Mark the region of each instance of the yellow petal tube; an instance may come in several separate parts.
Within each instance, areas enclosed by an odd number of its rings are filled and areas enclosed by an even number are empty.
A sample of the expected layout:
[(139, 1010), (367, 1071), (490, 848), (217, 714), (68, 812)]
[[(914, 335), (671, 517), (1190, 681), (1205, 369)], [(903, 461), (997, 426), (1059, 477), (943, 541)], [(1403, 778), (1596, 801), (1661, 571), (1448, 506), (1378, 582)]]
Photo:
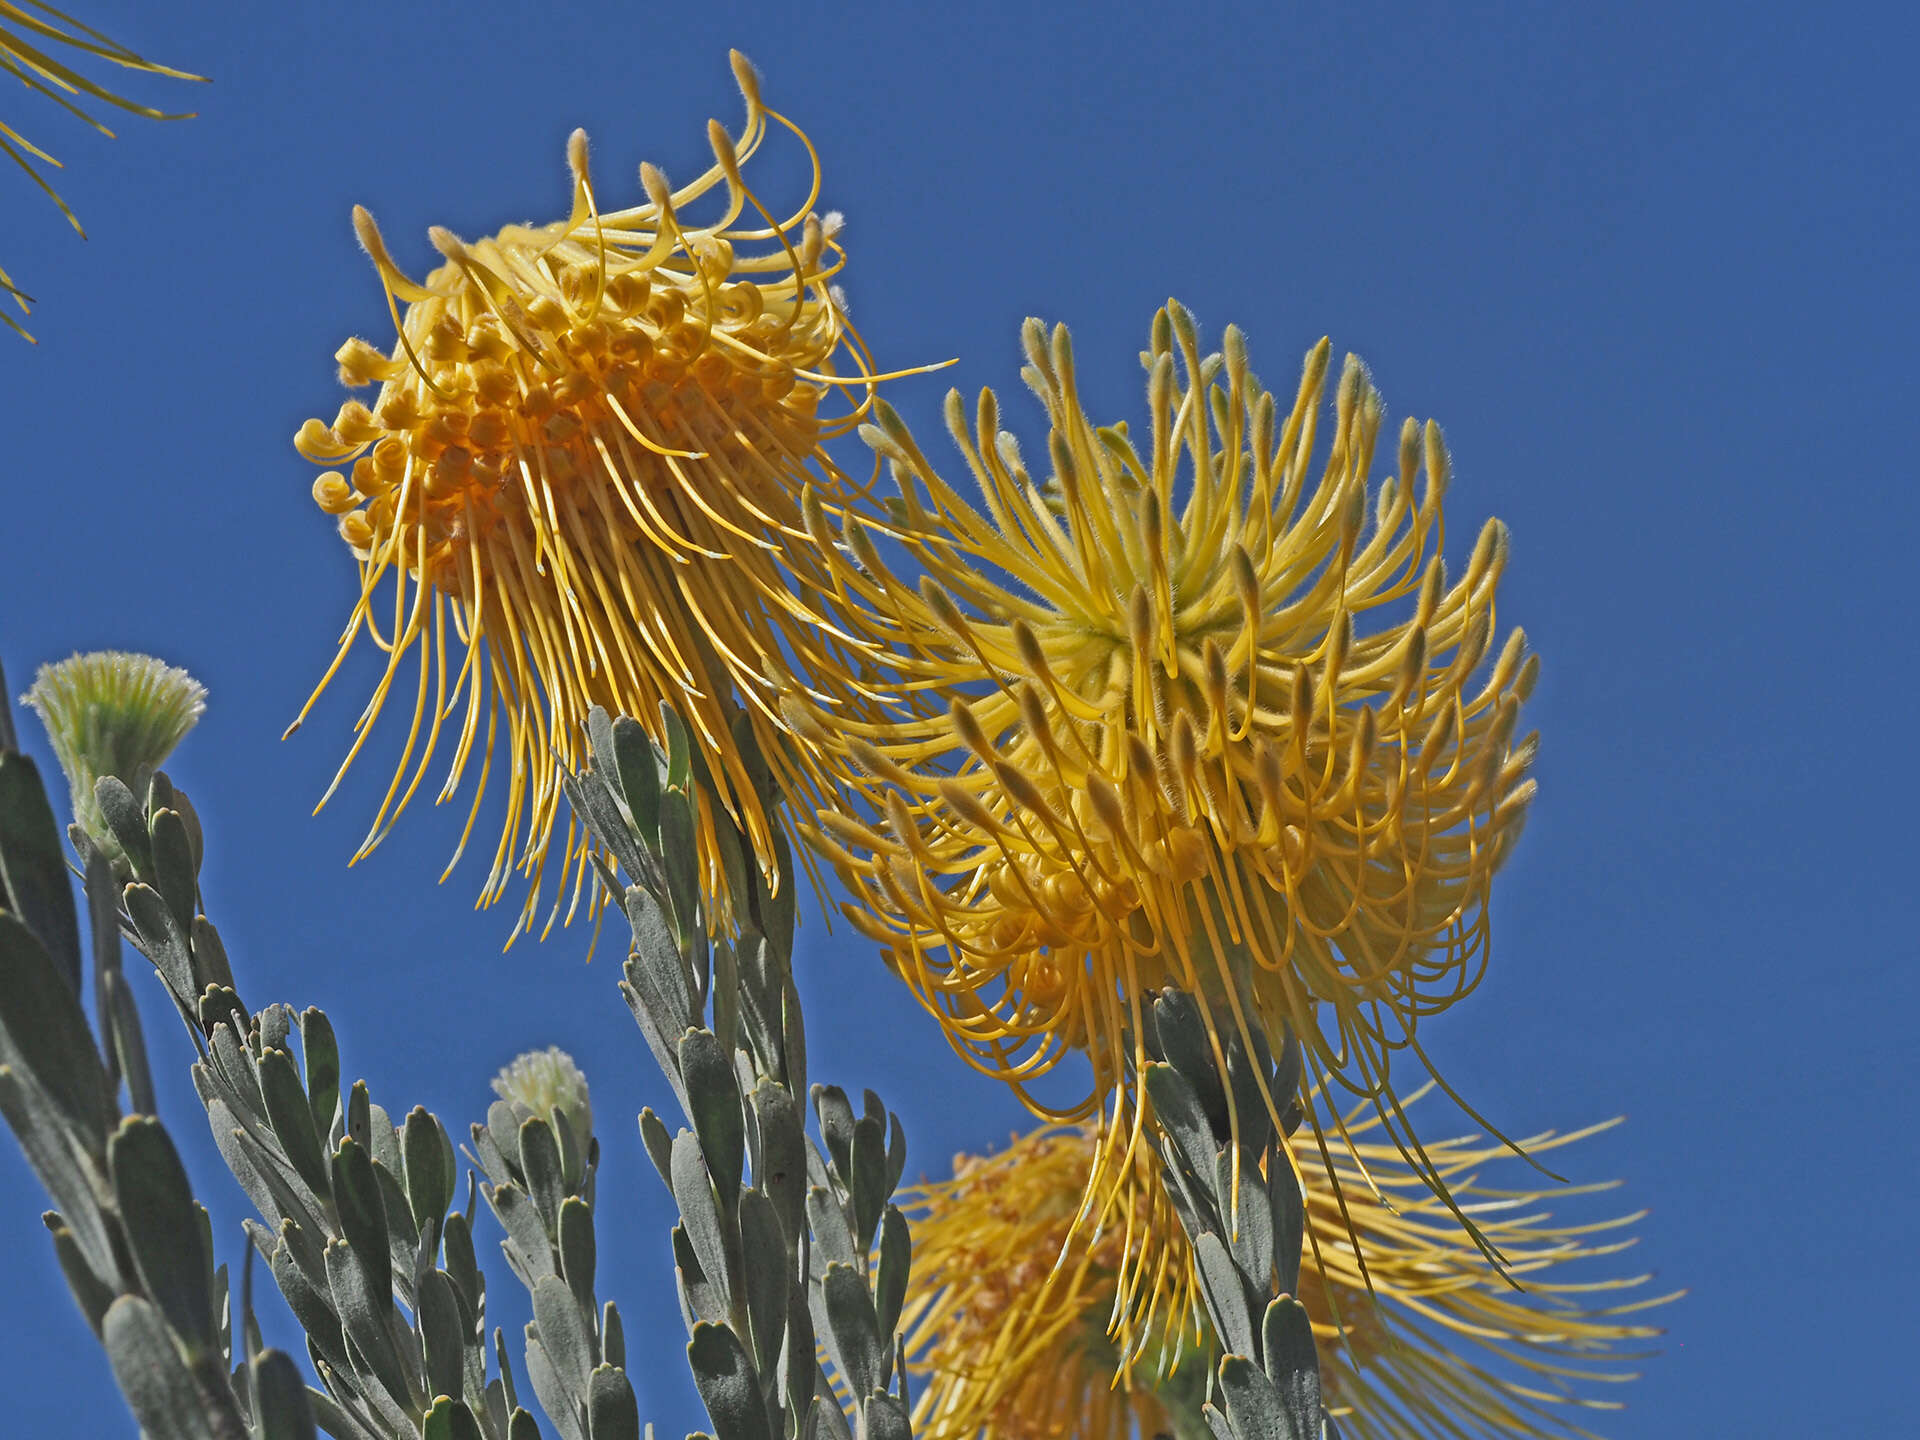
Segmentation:
[[(1543, 1207), (1551, 1200), (1612, 1188), (1600, 1185), (1509, 1191), (1484, 1185), (1479, 1173), (1509, 1152), (1469, 1136), (1428, 1147), (1462, 1205), (1504, 1250), (1521, 1289), (1500, 1278), (1392, 1146), (1371, 1135), (1378, 1117), (1358, 1110), (1349, 1119), (1358, 1157), (1340, 1159), (1351, 1219), (1368, 1259), (1375, 1294), (1369, 1298), (1353, 1260), (1348, 1221), (1332, 1198), (1334, 1178), (1307, 1137), (1297, 1138), (1294, 1159), (1306, 1177), (1310, 1245), (1300, 1287), (1318, 1340), (1326, 1401), (1349, 1440), (1424, 1440), (1428, 1437), (1588, 1434), (1577, 1422), (1592, 1412), (1620, 1408), (1592, 1390), (1632, 1379), (1631, 1366), (1657, 1331), (1636, 1316), (1675, 1297), (1632, 1298), (1648, 1277), (1592, 1276), (1593, 1264), (1631, 1245), (1620, 1233), (1637, 1215), (1574, 1225), (1557, 1224)], [(1147, 1263), (1126, 1264), (1119, 1232), (1068, 1234), (1101, 1142), (1097, 1130), (1048, 1126), (988, 1158), (956, 1157), (954, 1179), (922, 1188), (914, 1199), (914, 1272), (904, 1323), (921, 1378), (914, 1432), (931, 1440), (1121, 1440), (1132, 1434), (1207, 1434), (1198, 1408), (1218, 1353), (1193, 1288), (1191, 1248), (1160, 1188), (1160, 1171), (1142, 1164), (1129, 1173), (1131, 1249)], [(1548, 1151), (1594, 1132), (1533, 1136), (1528, 1146)], [(1362, 1164), (1381, 1189), (1377, 1199), (1358, 1170)]]
[[(738, 138), (712, 123), (713, 168), (677, 191), (650, 165), (640, 169), (648, 204), (607, 213), (589, 180), (586, 138), (576, 131), (567, 153), (575, 185), (571, 215), (543, 228), (510, 227), (477, 244), (431, 232), (446, 263), (418, 284), (400, 272), (364, 210), (355, 224), (387, 290), (399, 337), (390, 354), (356, 338), (337, 353), (344, 384), (380, 386), (370, 405), (350, 400), (330, 423), (309, 419), (295, 438), (301, 454), (331, 468), (312, 487), (360, 563), (359, 592), (326, 685), (362, 631), (388, 656), (341, 773), (351, 764), (396, 688), (412, 715), (404, 750), (357, 860), (377, 844), (419, 789), (438, 751), (447, 758), (442, 801), (478, 766), (464, 849), (490, 779), (507, 787), (505, 815), (480, 903), (498, 900), (516, 867), (530, 878), (520, 927), (532, 920), (559, 813), (558, 761), (578, 763), (583, 721), (595, 703), (632, 716), (663, 741), (662, 701), (679, 711), (725, 805), (762, 858), (772, 856), (769, 823), (734, 735), (741, 712), (786, 793), (818, 797), (821, 777), (779, 724), (776, 696), (800, 692), (828, 716), (877, 716), (876, 702), (854, 677), (863, 647), (834, 619), (830, 577), (802, 522), (801, 493), (811, 483), (836, 499), (846, 481), (821, 452), (822, 440), (857, 423), (870, 404), (874, 371), (831, 283), (843, 264), (835, 217), (819, 218), (820, 166), (804, 134), (762, 104), (754, 72), (735, 54), (748, 120)], [(793, 131), (814, 163), (805, 202), (784, 216), (765, 209), (741, 173), (774, 123)], [(562, 898), (571, 868), (576, 904), (587, 872), (585, 835), (570, 820), (559, 865)], [(706, 888), (724, 925), (726, 888), (707, 813), (701, 822)], [(851, 413), (825, 418), (822, 400), (841, 386), (852, 392)]]
[[(1490, 880), (1517, 840), (1534, 786), (1526, 776), (1536, 743), (1514, 732), (1538, 668), (1516, 629), (1495, 649), (1495, 591), (1509, 554), (1505, 527), (1489, 520), (1459, 572), (1442, 563), (1448, 459), (1437, 425), (1407, 422), (1371, 486), (1385, 409), (1361, 362), (1349, 356), (1324, 415), (1329, 343), (1314, 346), (1287, 412), (1250, 372), (1241, 333), (1229, 327), (1219, 354), (1201, 354), (1192, 317), (1172, 302), (1156, 316), (1144, 361), (1151, 427), (1138, 441), (1124, 424), (1097, 427), (1082, 410), (1067, 331), (1027, 322), (1025, 379), (1047, 409), (1047, 457), (1031, 469), (987, 390), (970, 418), (957, 392), (948, 397), (948, 425), (985, 502), (983, 514), (939, 474), (886, 406), (862, 433), (891, 464), (901, 492), (888, 522), (850, 529), (838, 579), (900, 671), (902, 689), (939, 707), (885, 726), (837, 725), (790, 703), (794, 725), (866, 772), (867, 821), (827, 815), (809, 838), (839, 867), (857, 902), (847, 908), (977, 1066), (1016, 1084), (1043, 1117), (1091, 1116), (1145, 1060), (1138, 1008), (1156, 987), (1172, 984), (1201, 996), (1213, 1034), (1292, 1026), (1322, 1080), (1396, 1111), (1395, 1055), (1411, 1050), (1425, 1079), (1417, 1025), (1474, 989), (1488, 961)], [(1026, 1088), (1064, 1058), (1090, 1052), (1094, 1081), (1079, 1105), (1044, 1106)], [(924, 573), (912, 584), (891, 570), (875, 538), (908, 554)], [(1323, 464), (1312, 460), (1323, 419), (1332, 429)]]

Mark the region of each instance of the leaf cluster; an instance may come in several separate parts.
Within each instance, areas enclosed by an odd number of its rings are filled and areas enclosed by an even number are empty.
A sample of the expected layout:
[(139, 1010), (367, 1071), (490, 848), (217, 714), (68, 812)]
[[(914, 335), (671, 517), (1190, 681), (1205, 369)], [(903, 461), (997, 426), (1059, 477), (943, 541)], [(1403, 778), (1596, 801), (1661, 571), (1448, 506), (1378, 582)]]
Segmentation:
[[(79, 919), (47, 792), (31, 759), (16, 750), (11, 723), (0, 723), (0, 1110), (56, 1206), (44, 1216), (63, 1273), (140, 1425), (154, 1440), (305, 1440), (315, 1434), (315, 1414), (297, 1367), (286, 1353), (264, 1348), (245, 1296), (232, 1294), (226, 1266), (216, 1266), (210, 1219), (194, 1196), (175, 1144), (153, 1110), (153, 1092), (137, 1010), (120, 967), (122, 928), (131, 926), (112, 867), (98, 849), (80, 841), (101, 1033), (97, 1039), (85, 1013)], [(137, 832), (143, 910), (179, 944), (169, 958), (192, 968), (199, 831), (190, 807), (156, 774), (141, 808), (123, 782), (111, 781), (121, 821)], [(207, 926), (200, 973), (226, 972), (217, 939)]]
[[(666, 712), (667, 747), (657, 751), (637, 723), (596, 710), (590, 720), (591, 763), (566, 781), (569, 797), (603, 851), (601, 878), (620, 901), (632, 935), (621, 991), (679, 1103), (684, 1123), (674, 1130), (649, 1107), (639, 1118), (646, 1149), (680, 1211), (673, 1238), (677, 1285), (694, 1377), (719, 1440), (853, 1440), (909, 1440), (909, 1398), (897, 1329), (912, 1255), (908, 1226), (891, 1199), (905, 1169), (905, 1139), (898, 1119), (868, 1090), (858, 1112), (839, 1086), (808, 1085), (804, 1027), (791, 967), (795, 877), (786, 836), (776, 830), (774, 865), (764, 866), (719, 805), (706, 805), (705, 818), (716, 827), (735, 903), (731, 933), (714, 937), (693, 866), (692, 826), (700, 820), (707, 777), (676, 716)], [(745, 724), (735, 732), (769, 809), (777, 798)], [(811, 1101), (819, 1138), (807, 1134), (800, 1096)]]
[(1234, 1033), (1216, 1047), (1193, 996), (1168, 988), (1143, 1013), (1146, 1047), (1152, 1058), (1142, 1078), (1152, 1109), (1153, 1134), (1176, 1211), (1192, 1245), (1202, 1297), (1223, 1353), (1211, 1377), (1202, 1415), (1216, 1440), (1338, 1440), (1338, 1430), (1322, 1403), (1318, 1358), (1307, 1310), (1297, 1298), (1306, 1219), (1303, 1195), (1286, 1140), (1301, 1120), (1302, 1051), (1290, 1031), (1277, 1060), (1256, 1028), (1245, 1043)]

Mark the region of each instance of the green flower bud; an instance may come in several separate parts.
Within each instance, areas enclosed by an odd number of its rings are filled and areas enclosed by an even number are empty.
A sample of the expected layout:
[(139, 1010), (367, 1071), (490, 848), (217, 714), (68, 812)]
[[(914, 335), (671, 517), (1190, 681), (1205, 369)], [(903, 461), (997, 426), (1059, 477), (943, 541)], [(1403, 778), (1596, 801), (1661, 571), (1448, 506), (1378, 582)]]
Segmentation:
[(586, 1079), (569, 1054), (557, 1047), (522, 1054), (496, 1076), (491, 1085), (498, 1096), (512, 1105), (520, 1122), (536, 1117), (548, 1120), (555, 1112), (564, 1114), (571, 1135), (584, 1155), (592, 1139), (592, 1112)]
[(166, 760), (203, 713), (206, 691), (188, 672), (146, 655), (111, 651), (75, 655), (65, 661), (41, 666), (23, 701), (38, 713), (69, 783), (75, 821), (117, 861), (121, 853), (93, 797), (96, 779), (114, 775), (140, 795), (146, 778)]

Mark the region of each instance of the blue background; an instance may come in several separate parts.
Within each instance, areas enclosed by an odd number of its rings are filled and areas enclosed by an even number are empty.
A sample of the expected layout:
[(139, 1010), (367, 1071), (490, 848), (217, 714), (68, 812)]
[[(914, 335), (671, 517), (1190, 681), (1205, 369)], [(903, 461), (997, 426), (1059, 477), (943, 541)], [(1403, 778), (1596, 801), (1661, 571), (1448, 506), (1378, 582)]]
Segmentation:
[[(0, 336), (6, 434), (0, 646), (16, 696), (38, 662), (97, 647), (145, 648), (191, 668), (213, 691), (208, 716), (173, 765), (209, 828), (206, 892), (249, 996), (327, 1007), (354, 1075), (395, 1113), (424, 1101), (458, 1132), (483, 1113), (491, 1073), (521, 1047), (561, 1043), (589, 1070), (604, 1143), (601, 1289), (624, 1302), (643, 1413), (670, 1436), (698, 1424), (667, 1277), (668, 1203), (640, 1153), (632, 1112), (671, 1104), (616, 994), (611, 953), (583, 965), (584, 933), (500, 953), (508, 912), (471, 913), (480, 856), (434, 888), (465, 807), (418, 808), (369, 862), (344, 868), (387, 778), (371, 756), (321, 817), (310, 819), (369, 683), (366, 662), (347, 673), (294, 741), (277, 739), (331, 655), (353, 575), (289, 437), (340, 401), (330, 354), (350, 332), (388, 344), (391, 325), (347, 217), (363, 201), (416, 274), (434, 222), (468, 235), (565, 212), (567, 132), (589, 129), (602, 196), (622, 204), (642, 157), (683, 178), (705, 165), (704, 120), (739, 121), (725, 50), (739, 44), (761, 65), (769, 101), (808, 127), (828, 163), (827, 204), (847, 211), (851, 307), (884, 365), (962, 356), (958, 372), (892, 387), (939, 457), (938, 401), (947, 384), (1005, 386), (1011, 426), (1040, 439), (1017, 379), (1017, 325), (1030, 312), (1071, 322), (1095, 413), (1139, 414), (1138, 352), (1155, 305), (1179, 295), (1208, 329), (1238, 321), (1276, 389), (1322, 332), (1369, 359), (1394, 415), (1438, 416), (1455, 451), (1454, 563), (1487, 512), (1515, 534), (1501, 617), (1524, 624), (1543, 658), (1541, 799), (1499, 893), (1494, 974), (1430, 1036), (1458, 1085), (1516, 1133), (1626, 1112), (1630, 1123), (1561, 1157), (1580, 1178), (1626, 1177), (1623, 1206), (1650, 1206), (1632, 1263), (1688, 1288), (1615, 1436), (1909, 1434), (1914, 1383), (1914, 765), (1900, 757), (1914, 712), (1916, 218), (1912, 19), (1773, 7), (1182, 7), (1098, 15), (1049, 6), (810, 8), (603, 5), (155, 6), (85, 0), (87, 20), (216, 84), (132, 88), (201, 117), (165, 128), (126, 120), (115, 143), (15, 94), (3, 114), (70, 163), (60, 183), (92, 234), (83, 247), (19, 177), (7, 182), (0, 259), (39, 299), (36, 349)], [(864, 944), (813, 915), (800, 956), (817, 1076), (877, 1088), (905, 1114), (917, 1176), (1024, 1123), (1006, 1095), (963, 1072)], [(44, 1201), (11, 1145), (0, 1145), (0, 1287), (9, 1315), (0, 1366), (10, 1434), (131, 1434), (131, 1426), (34, 1220)], [(186, 1081), (186, 1046), (150, 987), (142, 992), (166, 1109), (235, 1260), (244, 1203), (212, 1152)], [(496, 1257), (492, 1317), (517, 1329), (521, 1297)]]

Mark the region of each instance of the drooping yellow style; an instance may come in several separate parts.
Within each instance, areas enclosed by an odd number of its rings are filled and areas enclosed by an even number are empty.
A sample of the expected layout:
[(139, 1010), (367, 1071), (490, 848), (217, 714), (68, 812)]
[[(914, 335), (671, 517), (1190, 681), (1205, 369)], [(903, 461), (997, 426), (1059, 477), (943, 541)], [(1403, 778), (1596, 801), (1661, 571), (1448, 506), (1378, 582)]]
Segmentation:
[[(1634, 1378), (1629, 1366), (1658, 1332), (1637, 1314), (1674, 1297), (1631, 1298), (1649, 1277), (1591, 1276), (1592, 1264), (1631, 1245), (1620, 1233), (1638, 1214), (1573, 1225), (1553, 1223), (1547, 1201), (1611, 1188), (1603, 1185), (1512, 1192), (1485, 1185), (1479, 1173), (1507, 1149), (1467, 1137), (1427, 1147), (1461, 1205), (1502, 1249), (1521, 1290), (1495, 1275), (1455, 1220), (1374, 1130), (1378, 1116), (1356, 1110), (1349, 1118), (1358, 1158), (1341, 1156), (1332, 1175), (1304, 1131), (1295, 1144), (1320, 1271), (1309, 1248), (1299, 1296), (1313, 1320), (1326, 1402), (1348, 1440), (1404, 1440), (1489, 1434), (1545, 1437), (1581, 1433), (1582, 1413), (1620, 1408), (1592, 1390)], [(989, 1158), (956, 1157), (954, 1178), (918, 1193), (913, 1277), (905, 1316), (909, 1349), (923, 1375), (914, 1432), (933, 1440), (1120, 1440), (1134, 1434), (1207, 1435), (1198, 1410), (1219, 1353), (1190, 1282), (1192, 1251), (1162, 1191), (1158, 1168), (1132, 1171), (1132, 1250), (1149, 1258), (1146, 1267), (1123, 1263), (1120, 1234), (1068, 1234), (1101, 1140), (1095, 1130), (1049, 1126)], [(1375, 1294), (1370, 1298), (1353, 1257), (1350, 1222), (1365, 1252)], [(1526, 1146), (1549, 1151), (1594, 1132), (1532, 1137)], [(1344, 1217), (1332, 1196), (1336, 1177), (1351, 1206)], [(1069, 1245), (1058, 1276), (1046, 1284), (1064, 1241)], [(1381, 1190), (1377, 1199), (1357, 1166), (1363, 1165)]]
[[(504, 759), (507, 811), (481, 901), (499, 899), (516, 866), (531, 878), (520, 925), (532, 920), (560, 808), (556, 761), (577, 762), (583, 721), (595, 703), (635, 718), (663, 740), (662, 702), (682, 716), (720, 797), (761, 857), (773, 855), (768, 822), (734, 733), (741, 712), (787, 793), (818, 793), (806, 757), (785, 740), (774, 696), (803, 692), (828, 715), (872, 713), (872, 703), (852, 676), (859, 646), (846, 642), (821, 594), (827, 571), (802, 527), (799, 492), (809, 479), (834, 496), (842, 479), (820, 452), (823, 439), (858, 422), (876, 375), (831, 283), (844, 263), (833, 217), (819, 218), (820, 165), (804, 134), (761, 102), (755, 73), (734, 54), (748, 119), (739, 138), (710, 123), (715, 166), (678, 190), (643, 165), (647, 205), (604, 212), (589, 178), (585, 135), (571, 141), (572, 214), (545, 228), (510, 227), (477, 244), (430, 232), (446, 263), (418, 284), (400, 272), (364, 210), (354, 222), (387, 290), (399, 337), (390, 354), (354, 338), (336, 356), (348, 386), (380, 385), (371, 404), (349, 401), (330, 424), (309, 419), (295, 440), (303, 456), (333, 466), (313, 488), (361, 564), (359, 594), (326, 686), (362, 630), (389, 656), (341, 772), (345, 774), (414, 656), (411, 732), (359, 857), (377, 844), (416, 792), (450, 729), (444, 801), (479, 763), (464, 849), (496, 762)], [(781, 219), (764, 207), (741, 174), (773, 123), (793, 131), (814, 163), (804, 203)], [(706, 815), (702, 831), (707, 887), (724, 924), (725, 880)], [(586, 871), (584, 832), (569, 821), (559, 889), (572, 866), (576, 904)], [(825, 418), (822, 399), (843, 385), (857, 391), (851, 414)], [(690, 213), (700, 200), (719, 211), (696, 224)]]
[[(0, 0), (0, 72), (10, 75), (26, 87), (87, 122), (100, 133), (111, 138), (113, 132), (76, 102), (93, 100), (145, 118), (163, 120), (193, 118), (187, 114), (170, 114), (126, 99), (62, 61), (60, 55), (92, 57), (129, 70), (180, 80), (199, 81), (201, 77), (153, 63), (59, 10), (33, 0), (22, 3)], [(76, 216), (38, 167), (61, 168), (60, 162), (5, 122), (0, 120), (0, 149), (49, 197), (83, 239), (85, 232)], [(32, 303), (4, 270), (0, 270), (0, 290), (26, 314)], [(0, 321), (29, 341), (33, 339), (11, 315), (0, 310)]]
[[(1082, 410), (1067, 330), (1027, 322), (1025, 376), (1051, 423), (1044, 460), (1031, 469), (987, 390), (970, 424), (958, 392), (948, 395), (947, 425), (982, 493), (985, 513), (960, 497), (886, 406), (863, 434), (891, 462), (901, 493), (888, 526), (847, 526), (838, 578), (915, 693), (954, 698), (934, 713), (884, 726), (832, 725), (796, 700), (786, 710), (795, 727), (865, 770), (869, 820), (823, 812), (811, 837), (853, 890), (848, 918), (876, 940), (969, 1060), (1018, 1086), (1037, 1114), (1063, 1120), (1095, 1114), (1145, 1062), (1139, 1008), (1163, 984), (1197, 994), (1214, 1035), (1291, 1026), (1323, 1080), (1398, 1113), (1393, 1058), (1409, 1050), (1427, 1071), (1418, 1024), (1471, 991), (1488, 963), (1490, 880), (1521, 832), (1535, 742), (1515, 729), (1538, 668), (1516, 629), (1495, 649), (1495, 590), (1509, 555), (1505, 527), (1490, 520), (1452, 578), (1441, 557), (1449, 460), (1437, 425), (1405, 422), (1381, 483), (1369, 484), (1386, 412), (1360, 361), (1349, 356), (1336, 385), (1325, 461), (1313, 461), (1331, 349), (1314, 346), (1288, 412), (1254, 377), (1238, 330), (1204, 356), (1190, 315), (1172, 303), (1155, 317), (1146, 353), (1148, 433), (1095, 424)], [(1043, 1105), (1026, 1087), (1077, 1050), (1091, 1054), (1094, 1082), (1080, 1105)], [(885, 531), (925, 572), (916, 586), (890, 569), (869, 531)]]

